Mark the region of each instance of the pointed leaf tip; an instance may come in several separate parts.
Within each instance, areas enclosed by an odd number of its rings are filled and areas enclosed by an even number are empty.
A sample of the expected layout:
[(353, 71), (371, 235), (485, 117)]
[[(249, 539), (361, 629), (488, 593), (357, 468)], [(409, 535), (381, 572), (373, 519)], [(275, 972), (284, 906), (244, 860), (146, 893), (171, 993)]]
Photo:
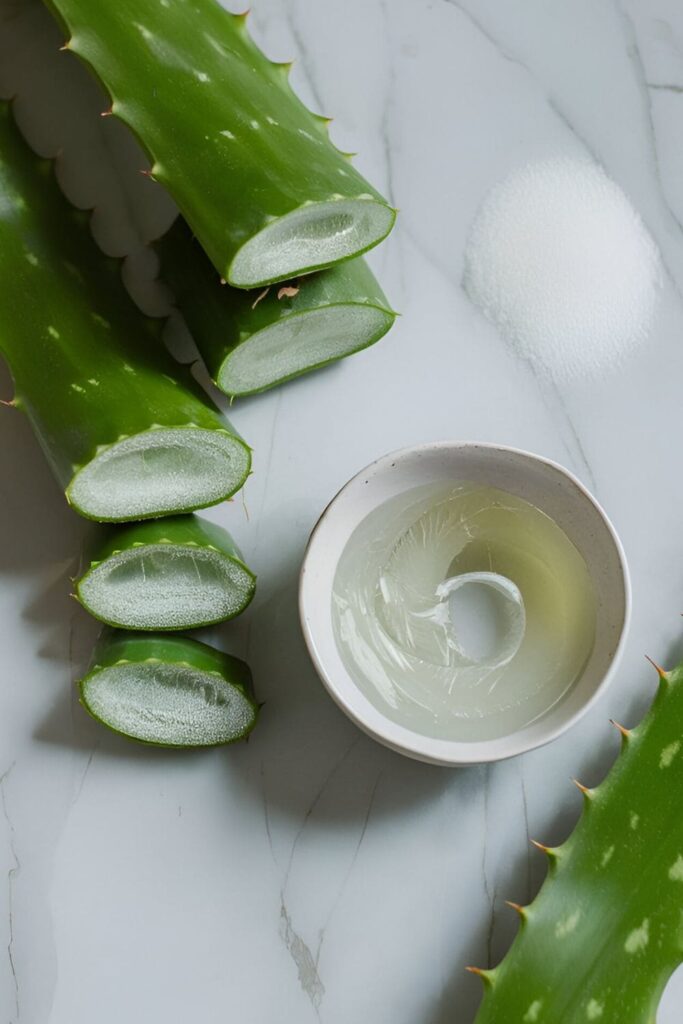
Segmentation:
[(658, 674), (661, 679), (667, 679), (668, 675), (666, 671), (651, 658), (646, 654), (646, 660), (654, 667)]
[(582, 794), (589, 797), (592, 795), (592, 791), (578, 780), (575, 777), (571, 780), (576, 787), (577, 787)]
[(530, 839), (531, 844), (536, 848), (542, 852), (550, 856), (555, 852), (548, 846), (533, 839)]
[(512, 909), (517, 912), (522, 919), (525, 920), (527, 916), (526, 909), (521, 905), (513, 901), (505, 900), (505, 904)]
[(624, 739), (628, 739), (631, 735), (631, 731), (613, 719), (610, 719), (610, 724), (614, 726), (620, 733)]

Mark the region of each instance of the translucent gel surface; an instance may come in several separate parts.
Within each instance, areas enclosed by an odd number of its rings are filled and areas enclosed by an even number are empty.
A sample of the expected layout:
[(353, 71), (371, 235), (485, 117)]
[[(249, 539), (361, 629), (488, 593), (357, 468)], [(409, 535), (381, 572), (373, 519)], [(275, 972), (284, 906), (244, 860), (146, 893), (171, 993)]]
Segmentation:
[(223, 364), (218, 379), (219, 386), (231, 394), (248, 393), (268, 386), (331, 360), (343, 357), (368, 344), (386, 324), (388, 316), (384, 311), (368, 306), (348, 304), (317, 310), (305, 314), (289, 317), (272, 327), (263, 330), (236, 348)]
[(492, 739), (515, 732), (548, 711), (569, 690), (581, 672), (593, 648), (595, 628), (595, 596), (585, 561), (565, 534), (545, 513), (519, 498), (495, 489), (469, 483), (445, 483), (429, 484), (390, 501), (367, 517), (353, 534), (341, 558), (333, 588), (332, 613), (336, 639), (343, 660), (360, 689), (388, 718), (426, 736), (464, 741)]
[(308, 204), (285, 216), (277, 219), (244, 244), (235, 257), (229, 272), (230, 283), (240, 287), (248, 288), (267, 281), (279, 281), (297, 275), (304, 269), (327, 266), (361, 252), (375, 244), (387, 234), (394, 220), (394, 212), (383, 204), (368, 197), (363, 199), (333, 199), (329, 202)]
[(146, 431), (109, 446), (75, 475), (68, 489), (69, 501), (82, 513), (93, 518), (109, 521), (126, 521), (163, 515), (207, 506), (222, 500), (240, 486), (248, 470), (249, 454), (245, 446), (229, 435), (219, 431), (200, 428), (165, 428)]
[(254, 709), (241, 691), (216, 675), (200, 671), (184, 665), (146, 662), (123, 664), (101, 669), (86, 679), (83, 685), (83, 697), (90, 711), (111, 727), (127, 735), (143, 741), (174, 746), (202, 746), (228, 742), (242, 735), (254, 720)]
[(137, 629), (180, 629), (219, 621), (232, 617), (242, 609), (253, 590), (253, 578), (239, 563), (214, 550), (173, 544), (161, 545), (157, 544), (133, 548), (112, 556), (85, 576), (79, 587), (79, 596), (91, 612), (113, 625)]

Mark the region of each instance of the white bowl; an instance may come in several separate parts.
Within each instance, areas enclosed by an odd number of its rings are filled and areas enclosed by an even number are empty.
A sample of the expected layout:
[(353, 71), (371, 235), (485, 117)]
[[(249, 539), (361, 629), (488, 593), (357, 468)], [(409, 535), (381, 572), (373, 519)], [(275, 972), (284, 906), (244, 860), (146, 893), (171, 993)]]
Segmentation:
[[(536, 748), (559, 736), (582, 716), (604, 690), (615, 671), (625, 640), (631, 609), (630, 580), (624, 551), (614, 528), (598, 503), (572, 474), (557, 464), (522, 450), (482, 443), (444, 442), (415, 446), (380, 458), (350, 480), (327, 507), (311, 534), (301, 573), (299, 597), (300, 616), (306, 644), (321, 679), (334, 700), (357, 725), (375, 739), (398, 752), (432, 764), (461, 765), (500, 760)], [(369, 513), (391, 498), (428, 482), (468, 480), (505, 490), (533, 504), (554, 519), (584, 557), (598, 598), (595, 646), (582, 674), (567, 694), (544, 715), (514, 733), (493, 740), (467, 742), (430, 738), (391, 721), (361, 692), (344, 665), (333, 633), (331, 592), (339, 559), (354, 530)]]

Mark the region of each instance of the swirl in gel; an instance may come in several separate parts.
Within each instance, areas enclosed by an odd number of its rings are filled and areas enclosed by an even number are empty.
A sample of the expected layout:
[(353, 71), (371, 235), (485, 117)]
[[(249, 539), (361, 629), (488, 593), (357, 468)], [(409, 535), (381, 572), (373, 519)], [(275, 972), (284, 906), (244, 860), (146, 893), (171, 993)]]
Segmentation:
[(542, 715), (568, 692), (584, 667), (594, 645), (596, 609), (594, 591), (585, 562), (565, 533), (551, 518), (523, 499), (499, 490), (472, 483), (429, 483), (389, 501), (368, 516), (353, 533), (340, 559), (333, 588), (332, 611), (336, 641), (345, 664), (360, 689), (389, 719), (430, 737), (465, 741), (491, 739), (514, 732)]

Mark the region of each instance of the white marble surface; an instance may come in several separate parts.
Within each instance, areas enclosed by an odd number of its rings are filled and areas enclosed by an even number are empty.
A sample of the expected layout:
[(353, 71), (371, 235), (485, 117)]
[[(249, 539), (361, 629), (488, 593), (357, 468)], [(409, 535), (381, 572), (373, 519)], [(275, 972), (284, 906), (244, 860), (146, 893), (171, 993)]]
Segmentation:
[[(579, 814), (580, 798), (568, 778), (597, 782), (618, 747), (607, 717), (634, 722), (655, 688), (643, 653), (668, 661), (680, 647), (683, 592), (679, 391), (683, 377), (683, 13), (674, 0), (514, 0), (257, 0), (251, 29), (273, 58), (298, 57), (293, 84), (316, 108), (335, 116), (335, 141), (360, 153), (358, 164), (402, 208), (398, 230), (371, 258), (402, 318), (386, 342), (343, 365), (235, 407), (233, 419), (255, 449), (255, 472), (241, 500), (210, 514), (233, 530), (260, 578), (258, 598), (245, 619), (216, 637), (252, 662), (265, 714), (250, 743), (237, 749), (180, 756), (135, 748), (95, 727), (78, 707), (71, 681), (87, 654), (93, 630), (67, 593), (86, 528), (66, 509), (22, 417), (0, 410), (0, 639), (0, 1021), (25, 1024), (187, 1023), (470, 1024), (479, 998), (479, 983), (462, 968), (498, 960), (517, 926), (503, 899), (525, 902), (541, 882), (544, 865), (527, 840), (559, 841)], [(307, 659), (297, 626), (296, 576), (308, 532), (328, 499), (356, 469), (393, 447), (441, 438), (488, 439), (530, 448), (567, 464), (592, 487), (620, 529), (633, 569), (634, 622), (623, 668), (608, 694), (578, 727), (548, 748), (498, 766), (449, 771), (412, 763), (382, 749), (356, 731), (325, 695)], [(652, 340), (623, 370), (596, 382), (549, 387), (511, 357), (499, 336), (471, 305), (460, 287), (465, 231), (485, 190), (511, 168), (540, 153), (591, 152), (629, 195), (660, 245), (669, 278)], [(111, 253), (131, 255), (126, 276), (150, 309), (163, 309), (164, 293), (148, 284), (154, 268), (142, 245), (170, 219), (170, 207), (137, 171), (143, 161), (119, 124), (96, 117), (105, 102), (70, 56), (57, 54), (58, 34), (35, 1), (1, 0), (0, 92), (18, 94), (21, 119), (45, 154), (62, 148), (61, 178), (73, 196), (96, 209), (94, 231)], [(659, 1012), (659, 1024), (679, 1022), (683, 977), (672, 980)]]

